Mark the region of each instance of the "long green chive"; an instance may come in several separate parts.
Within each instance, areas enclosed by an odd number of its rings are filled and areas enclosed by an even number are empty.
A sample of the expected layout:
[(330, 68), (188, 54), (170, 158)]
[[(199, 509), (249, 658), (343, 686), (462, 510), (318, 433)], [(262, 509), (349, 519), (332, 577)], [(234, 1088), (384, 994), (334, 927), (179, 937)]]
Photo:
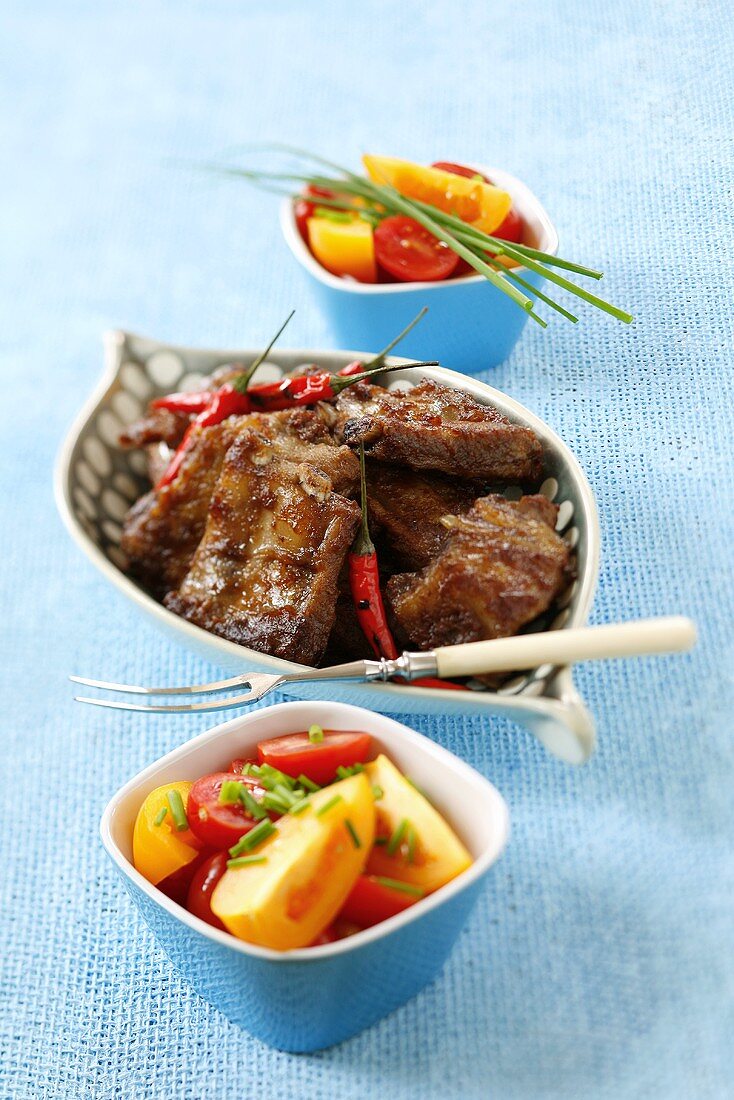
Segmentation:
[(258, 802), (247, 788), (243, 786), (240, 799), (246, 811), (254, 820), (259, 821), (267, 817), (267, 810)]
[(318, 792), (321, 788), (303, 773), (298, 776), (297, 783), (305, 789), (313, 793)]
[(263, 856), (251, 856), (247, 857), (237, 857), (228, 860), (226, 866), (231, 869), (257, 864), (262, 864), (267, 862), (267, 857)]
[(290, 813), (296, 815), (297, 815), (304, 811), (310, 804), (310, 800), (308, 797), (304, 797), (290, 807)]
[(374, 839), (374, 844), (378, 846), (382, 846), (387, 845), (389, 838), (385, 836), (379, 836)]
[(316, 811), (316, 816), (322, 816), (337, 804), (343, 800), (341, 795), (338, 794), (334, 796)]
[(385, 877), (376, 877), (376, 880), (379, 884), (388, 888), (400, 891), (404, 893), (413, 895), (420, 898), (425, 895), (425, 890), (417, 886), (404, 882)]
[(161, 826), (168, 812), (168, 808), (164, 806), (159, 811), (154, 820), (154, 826)]
[(266, 818), (261, 821), (248, 832), (243, 835), (240, 839), (233, 847), (229, 849), (229, 854), (234, 857), (238, 856), (253, 849), (276, 832), (275, 827), (270, 819)]
[(219, 793), (218, 802), (223, 805), (240, 803), (243, 786), (240, 782), (227, 780), (223, 782)]
[(354, 826), (350, 819), (345, 818), (344, 823), (349, 833), (355, 847), (356, 848), (361, 848), (361, 842)]
[(398, 824), (392, 834), (388, 842), (386, 851), (390, 855), (394, 855), (400, 845), (406, 831), (409, 825), (409, 820), (404, 818)]
[(378, 785), (372, 785), (372, 791), (373, 797), (375, 801), (379, 800), (383, 797), (384, 793), (383, 789)]
[(330, 221), (337, 223), (350, 224), (353, 220), (350, 214), (345, 211), (344, 212), (324, 206), (319, 206), (314, 209), (315, 216), (322, 217)]
[(181, 794), (178, 790), (172, 789), (167, 792), (166, 798), (177, 831), (183, 831), (188, 829), (188, 822)]
[(312, 724), (308, 731), (308, 738), (311, 743), (316, 744), (323, 742), (324, 738), (324, 732), (322, 727), (317, 724)]

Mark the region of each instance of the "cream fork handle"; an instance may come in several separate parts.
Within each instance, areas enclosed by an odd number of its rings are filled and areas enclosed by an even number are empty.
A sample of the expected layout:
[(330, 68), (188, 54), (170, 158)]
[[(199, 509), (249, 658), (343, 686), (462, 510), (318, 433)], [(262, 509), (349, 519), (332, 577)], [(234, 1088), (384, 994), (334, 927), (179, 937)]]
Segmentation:
[(534, 668), (543, 664), (563, 666), (581, 661), (679, 652), (691, 649), (695, 643), (697, 635), (695, 624), (685, 616), (675, 616), (608, 625), (566, 629), (438, 648), (434, 651), (440, 677), (465, 676)]

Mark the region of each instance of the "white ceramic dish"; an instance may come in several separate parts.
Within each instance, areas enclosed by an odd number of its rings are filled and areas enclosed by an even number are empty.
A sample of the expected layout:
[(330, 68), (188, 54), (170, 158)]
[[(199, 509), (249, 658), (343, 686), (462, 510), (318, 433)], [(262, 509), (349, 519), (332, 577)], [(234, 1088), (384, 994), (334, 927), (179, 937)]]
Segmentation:
[[(122, 332), (111, 332), (105, 338), (106, 367), (103, 378), (73, 426), (59, 456), (56, 471), (56, 495), (59, 509), (72, 536), (106, 579), (177, 640), (231, 673), (253, 670), (280, 671), (301, 667), (236, 645), (172, 614), (125, 574), (125, 560), (119, 546), (122, 519), (128, 507), (145, 487), (143, 455), (120, 449), (116, 440), (123, 426), (135, 420), (152, 396), (195, 385), (215, 367), (233, 360), (252, 360), (256, 351), (218, 351), (171, 346)], [(499, 691), (477, 690), (458, 692), (390, 684), (332, 683), (328, 690), (333, 699), (388, 713), (413, 713), (501, 715), (527, 726), (556, 754), (576, 764), (586, 759), (594, 748), (594, 723), (573, 686), (570, 671), (546, 666), (510, 678)], [(558, 526), (576, 556), (577, 578), (547, 615), (535, 624), (535, 629), (557, 629), (585, 624), (591, 605), (598, 573), (599, 531), (595, 500), (584, 474), (568, 448), (544, 422), (513, 399), (483, 383), (441, 368), (413, 369), (408, 360), (393, 358), (390, 363), (405, 363), (405, 370), (385, 377), (389, 386), (410, 385), (425, 375), (451, 387), (464, 389), (478, 400), (494, 404), (513, 421), (532, 427), (544, 444), (545, 478), (541, 491), (560, 505)], [(333, 371), (368, 353), (349, 351), (281, 350), (260, 368), (260, 378), (275, 377), (301, 363), (316, 361)], [(284, 687), (284, 694), (297, 698), (317, 698), (325, 688), (304, 683)], [(83, 672), (116, 680), (116, 670), (108, 666)]]
[[(414, 995), (438, 973), (476, 900), (484, 878), (506, 845), (509, 823), (507, 806), (496, 788), (460, 759), (421, 735), (381, 715), (342, 704), (322, 702), (285, 703), (239, 717), (198, 736), (144, 769), (112, 797), (101, 820), (101, 841), (122, 876), (133, 899), (171, 959), (198, 991), (234, 1021), (270, 1044), (286, 1050), (313, 1050), (336, 1043), (364, 1028)], [(383, 751), (424, 790), (462, 838), (474, 860), (470, 868), (440, 890), (399, 915), (357, 935), (322, 947), (278, 952), (244, 943), (196, 918), (149, 883), (132, 866), (132, 830), (137, 812), (148, 792), (167, 782), (196, 778), (226, 766), (232, 758), (253, 756), (257, 741), (307, 728), (313, 723), (337, 729), (361, 729), (373, 735), (376, 751)]]

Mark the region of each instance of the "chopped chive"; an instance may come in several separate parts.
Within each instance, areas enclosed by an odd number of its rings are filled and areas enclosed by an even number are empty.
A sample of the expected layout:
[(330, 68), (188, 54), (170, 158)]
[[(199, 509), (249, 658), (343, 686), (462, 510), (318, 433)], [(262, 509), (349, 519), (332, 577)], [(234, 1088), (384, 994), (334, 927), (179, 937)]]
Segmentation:
[(313, 782), (309, 777), (302, 773), (298, 777), (297, 781), (300, 786), (313, 793), (314, 793), (321, 789), (318, 785)]
[(285, 802), (282, 798), (272, 793), (268, 792), (261, 798), (261, 805), (268, 810), (272, 810), (279, 814), (284, 814), (290, 811), (290, 803)]
[(394, 855), (400, 845), (409, 823), (407, 819), (402, 819), (396, 827), (391, 836), (387, 845), (387, 854)]
[(226, 868), (237, 868), (257, 864), (261, 864), (267, 862), (267, 857), (263, 856), (249, 856), (247, 857), (238, 857), (227, 860)]
[(391, 889), (396, 890), (419, 897), (423, 897), (425, 892), (422, 888), (414, 885), (389, 878), (383, 877), (377, 877), (376, 880), (379, 884)]
[(241, 837), (239, 841), (229, 850), (231, 856), (236, 857), (240, 855), (244, 852), (251, 851), (275, 832), (275, 827), (269, 818), (265, 818)]
[(154, 820), (154, 826), (160, 826), (163, 822), (168, 812), (168, 808), (164, 806), (159, 811)]
[(346, 818), (344, 822), (354, 844), (355, 848), (361, 848), (361, 842), (354, 826), (350, 819)]
[(308, 797), (303, 797), (290, 807), (290, 813), (296, 815), (302, 812), (310, 805), (310, 801)]
[(374, 800), (379, 800), (383, 797), (384, 793), (383, 789), (378, 785), (372, 785), (372, 792)]
[(240, 782), (228, 780), (222, 783), (218, 798), (218, 802), (223, 805), (236, 804), (241, 800), (241, 793), (244, 787)]
[(312, 724), (308, 731), (308, 738), (311, 743), (316, 744), (323, 742), (324, 738), (324, 732), (322, 727), (317, 724)]
[(337, 804), (343, 800), (341, 795), (337, 794), (328, 801), (316, 811), (317, 816), (322, 816)]
[(384, 836), (379, 836), (374, 839), (374, 844), (379, 846), (383, 846), (387, 844), (389, 838)]
[(351, 766), (345, 766), (341, 765), (337, 767), (336, 772), (339, 779), (345, 779), (351, 777), (364, 771), (364, 767), (361, 763), (357, 763)]
[(267, 811), (254, 797), (250, 791), (243, 787), (240, 799), (245, 809), (249, 815), (257, 821), (259, 821), (267, 817)]
[(415, 781), (409, 776), (405, 776), (408, 782), (425, 800), (430, 802), (429, 797), (424, 789)]
[(295, 780), (281, 771), (267, 764), (263, 764), (259, 766), (253, 766), (251, 773), (257, 777), (264, 788), (272, 791), (277, 784), (281, 784), (292, 790), (296, 784)]
[(291, 805), (299, 800), (299, 795), (292, 792), (293, 791), (280, 782), (274, 788), (272, 793), (278, 797), (282, 798), (286, 804)]
[(408, 863), (413, 864), (415, 860), (415, 856), (417, 840), (416, 832), (411, 823), (408, 829), (408, 846), (407, 857)]
[(181, 794), (178, 790), (172, 789), (167, 792), (166, 797), (177, 832), (188, 829), (188, 822)]

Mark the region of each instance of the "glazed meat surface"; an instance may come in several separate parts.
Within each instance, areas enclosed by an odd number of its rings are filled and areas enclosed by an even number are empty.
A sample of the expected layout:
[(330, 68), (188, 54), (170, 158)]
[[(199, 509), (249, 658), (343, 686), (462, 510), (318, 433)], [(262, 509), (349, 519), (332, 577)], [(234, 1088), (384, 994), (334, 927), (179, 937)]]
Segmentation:
[(371, 462), (368, 471), (368, 504), (370, 525), (387, 543), (402, 569), (416, 570), (428, 565), (438, 553), (448, 538), (449, 532), (440, 520), (446, 515), (461, 515), (468, 511), (482, 490), (478, 485), (449, 479), (437, 474)]
[(296, 434), (279, 433), (274, 438), (248, 427), (241, 430), (227, 452), (210, 506), (205, 532), (188, 572), (179, 587), (164, 599), (167, 607), (208, 630), (253, 649), (312, 666), (323, 656), (334, 621), (340, 569), (360, 522), (360, 507), (343, 494), (356, 491), (360, 469), (355, 455), (345, 447), (305, 441)]
[(129, 511), (124, 521), (121, 547), (129, 559), (129, 572), (159, 597), (180, 583), (186, 573), (205, 528), (209, 505), (225, 454), (236, 433), (236, 421), (231, 419), (218, 425), (199, 430), (175, 480), (161, 489), (153, 489), (138, 500)]
[(336, 403), (343, 442), (352, 447), (364, 446), (366, 454), (375, 459), (417, 469), (430, 469), (469, 479), (534, 481), (539, 478), (542, 466), (542, 447), (535, 433), (529, 428), (513, 424), (492, 406), (481, 404), (467, 394), (424, 379), (411, 390), (388, 391), (364, 382), (357, 383), (341, 393)]
[(419, 649), (510, 636), (548, 609), (565, 584), (569, 563), (569, 550), (554, 528), (558, 508), (541, 496), (527, 496), (515, 503), (496, 495), (479, 498), (466, 514), (445, 519), (450, 535), (438, 556), (420, 572), (397, 574), (387, 582), (387, 600), (401, 632)]
[(189, 415), (177, 413), (164, 409), (149, 408), (146, 413), (138, 420), (129, 425), (120, 435), (119, 442), (122, 447), (130, 449), (161, 443), (176, 448), (183, 437), (189, 422)]

